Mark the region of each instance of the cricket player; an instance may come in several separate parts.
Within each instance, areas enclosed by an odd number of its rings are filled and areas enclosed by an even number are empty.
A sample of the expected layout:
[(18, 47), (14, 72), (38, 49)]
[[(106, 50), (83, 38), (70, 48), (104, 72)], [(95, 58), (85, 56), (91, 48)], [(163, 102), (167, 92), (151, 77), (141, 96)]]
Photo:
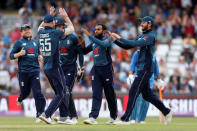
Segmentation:
[[(149, 105), (149, 101), (148, 103), (147, 101), (143, 99), (141, 92), (137, 98), (136, 103), (133, 110), (131, 115), (130, 117), (131, 123), (136, 123), (134, 122), (143, 124), (146, 122), (144, 122), (145, 120)], [(127, 80), (127, 83), (132, 86), (133, 81), (135, 77), (137, 74), (137, 61), (140, 50), (137, 50), (134, 54), (131, 61), (129, 74), (130, 74)], [(158, 83), (157, 81), (158, 85), (160, 83), (161, 86), (164, 86), (164, 84), (163, 80), (160, 79), (159, 73), (159, 69), (158, 64), (156, 58), (155, 54), (153, 57), (154, 67), (154, 75), (153, 73), (149, 81), (150, 87), (152, 90), (154, 85), (154, 80), (157, 79)]]
[(95, 27), (95, 37), (90, 34), (85, 28), (81, 30), (84, 34), (88, 36), (92, 43), (87, 46), (88, 47), (82, 48), (85, 54), (86, 54), (92, 51), (93, 51), (94, 63), (92, 70), (91, 68), (92, 82), (92, 87), (93, 95), (92, 108), (88, 119), (84, 120), (85, 125), (86, 124), (97, 124), (96, 118), (98, 117), (100, 108), (101, 106), (103, 88), (107, 100), (110, 113), (110, 120), (106, 123), (109, 124), (113, 124), (116, 122), (117, 114), (117, 104), (116, 95), (113, 86), (113, 69), (112, 65), (111, 52), (112, 42), (109, 37), (106, 36), (104, 32), (107, 29), (105, 25), (101, 24), (97, 24)]
[[(79, 123), (77, 121), (77, 114), (76, 110), (72, 96), (72, 89), (74, 85), (76, 76), (77, 74), (77, 63), (76, 63), (78, 55), (79, 57), (78, 61), (79, 59), (80, 70), (82, 70), (84, 61), (83, 53), (82, 51), (80, 42), (78, 38), (75, 34), (70, 34), (65, 37), (61, 39), (60, 40), (60, 54), (61, 54), (60, 58), (61, 66), (63, 70), (66, 81), (66, 85), (69, 90), (69, 98), (66, 99), (70, 101), (69, 102), (68, 108), (64, 108), (63, 104), (62, 106), (61, 104), (59, 108), (60, 113), (60, 117), (58, 121), (58, 123), (63, 124), (71, 124), (71, 125)], [(65, 26), (66, 21), (62, 18), (58, 18), (55, 23), (56, 29), (64, 29), (66, 25)]]
[(46, 103), (45, 99), (41, 91), (40, 78), (40, 67), (39, 62), (41, 59), (41, 57), (39, 47), (40, 45), (38, 41), (36, 40), (31, 39), (32, 35), (31, 29), (30, 25), (26, 24), (21, 27), (21, 34), (23, 38), (20, 40), (16, 41), (10, 54), (10, 58), (11, 60), (16, 59), (18, 59), (18, 71), (20, 90), (20, 94), (17, 100), (17, 105), (21, 105), (23, 100), (28, 97), (32, 89), (34, 100), (35, 98), (36, 112), (37, 110), (36, 119), (37, 117), (36, 122), (37, 124), (40, 121), (38, 117), (44, 112), (44, 110)]
[(59, 42), (60, 38), (63, 38), (70, 34), (74, 33), (74, 28), (72, 23), (69, 18), (66, 12), (63, 8), (59, 8), (59, 15), (67, 21), (67, 28), (63, 29), (54, 29), (55, 25), (54, 17), (55, 13), (55, 8), (51, 6), (50, 11), (50, 15), (45, 15), (44, 20), (39, 27), (38, 31), (38, 35), (41, 47), (41, 51), (44, 59), (44, 71), (55, 93), (55, 96), (46, 110), (39, 118), (43, 121), (48, 124), (53, 124), (53, 122), (51, 118), (52, 115), (62, 103), (65, 108), (66, 108), (66, 99), (65, 101), (66, 87), (65, 78), (62, 69), (60, 65)]
[(122, 124), (130, 124), (129, 119), (130, 116), (133, 110), (136, 100), (140, 93), (142, 93), (143, 98), (147, 101), (152, 103), (154, 105), (162, 112), (166, 119), (166, 124), (170, 124), (172, 117), (172, 110), (166, 107), (165, 106), (152, 91), (150, 87), (149, 81), (153, 73), (154, 69), (154, 64), (153, 59), (155, 48), (156, 36), (152, 29), (154, 22), (153, 18), (149, 16), (144, 16), (146, 17), (141, 18), (141, 25), (143, 33), (136, 37), (136, 39), (132, 40), (127, 40), (122, 38), (117, 34), (108, 32), (108, 34), (111, 38), (114, 43), (121, 47), (125, 49), (135, 48), (136, 47), (140, 47), (140, 49), (138, 57), (137, 70), (137, 74), (131, 87), (129, 93), (129, 99), (128, 101), (126, 110), (124, 114), (121, 118)]

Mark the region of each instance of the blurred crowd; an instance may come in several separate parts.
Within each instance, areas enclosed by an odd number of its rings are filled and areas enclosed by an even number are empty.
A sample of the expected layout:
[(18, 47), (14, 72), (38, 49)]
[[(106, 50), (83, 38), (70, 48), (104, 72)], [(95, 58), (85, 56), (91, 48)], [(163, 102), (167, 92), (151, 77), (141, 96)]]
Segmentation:
[[(164, 44), (170, 47), (173, 39), (178, 38), (182, 39), (183, 50), (179, 59), (179, 66), (174, 71), (174, 73), (169, 74), (165, 59), (167, 58), (159, 58), (158, 61), (161, 77), (166, 80), (166, 88), (164, 89), (164, 93), (185, 93), (187, 94), (197, 92), (197, 44), (197, 4), (191, 0), (141, 0), (137, 1), (131, 0), (76, 0), (68, 1), (58, 0), (51, 4), (49, 1), (42, 1), (36, 0), (38, 6), (34, 12), (31, 8), (31, 0), (27, 0), (23, 7), (19, 8), (16, 25), (6, 35), (2, 31), (2, 22), (3, 24), (2, 14), (0, 14), (0, 84), (0, 90), (6, 90), (12, 93), (18, 93), (19, 89), (17, 74), (17, 61), (9, 61), (9, 52), (15, 41), (21, 38), (19, 26), (23, 24), (28, 23), (36, 27), (37, 27), (44, 15), (49, 13), (49, 9), (52, 5), (56, 7), (56, 9), (61, 8), (65, 8), (75, 27), (77, 33), (81, 27), (87, 28), (94, 35), (94, 26), (98, 23), (105, 23), (110, 31), (119, 33), (123, 38), (130, 39), (134, 39), (140, 32), (140, 26), (137, 18), (143, 17), (148, 15), (154, 17), (155, 21), (154, 29), (157, 34), (157, 45)], [(127, 92), (131, 88), (127, 85), (126, 80), (130, 66), (131, 58), (135, 50), (136, 49), (127, 50), (127, 51), (120, 48), (113, 44), (112, 54), (111, 55), (113, 60), (114, 74), (114, 89), (121, 92)], [(91, 53), (85, 56), (85, 65), (86, 71), (83, 80), (78, 83), (76, 83), (73, 89), (74, 92), (91, 92), (91, 82), (90, 71), (93, 64), (93, 54)], [(51, 93), (52, 91), (48, 82), (41, 69), (41, 84), (42, 88), (45, 93)], [(89, 39), (85, 36), (86, 45), (89, 45)], [(35, 19), (31, 18), (35, 15)], [(6, 81), (10, 81), (8, 85)], [(157, 90), (156, 86), (153, 90)], [(35, 34), (35, 39), (37, 38)]]

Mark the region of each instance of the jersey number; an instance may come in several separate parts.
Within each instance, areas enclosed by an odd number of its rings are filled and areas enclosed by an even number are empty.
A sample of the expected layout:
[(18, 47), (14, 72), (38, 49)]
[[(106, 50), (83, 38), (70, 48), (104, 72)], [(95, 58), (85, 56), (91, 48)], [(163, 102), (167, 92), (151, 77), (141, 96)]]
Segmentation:
[(50, 38), (46, 38), (44, 39), (40, 39), (41, 51), (51, 51), (51, 39)]

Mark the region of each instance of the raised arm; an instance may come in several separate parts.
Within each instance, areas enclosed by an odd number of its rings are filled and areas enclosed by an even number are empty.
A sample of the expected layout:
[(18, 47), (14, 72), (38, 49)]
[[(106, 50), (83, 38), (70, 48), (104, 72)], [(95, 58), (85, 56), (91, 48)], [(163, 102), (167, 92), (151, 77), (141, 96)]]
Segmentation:
[(112, 44), (112, 40), (111, 42), (110, 38), (105, 39), (107, 40), (102, 41), (92, 36), (89, 36), (89, 39), (93, 41), (92, 42), (102, 46), (105, 47), (110, 47)]
[[(55, 9), (52, 5), (52, 7), (50, 7), (50, 14), (54, 16), (55, 16)], [(44, 28), (45, 24), (43, 20), (42, 23), (40, 25), (39, 24), (38, 31), (43, 28)]]
[(67, 27), (65, 29), (64, 37), (70, 34), (74, 33), (75, 29), (74, 31), (74, 27), (66, 12), (65, 9), (61, 8), (59, 10), (59, 15), (63, 18), (64, 18), (66, 22), (65, 25), (67, 25)]
[(125, 43), (120, 41), (119, 38), (120, 40), (121, 36), (115, 33), (112, 33), (108, 31), (106, 32), (108, 36), (109, 37), (110, 37), (113, 42), (117, 45), (124, 49), (128, 49), (135, 48), (133, 46), (126, 44)]
[(112, 44), (112, 40), (111, 42), (110, 38), (108, 38), (104, 41), (98, 39), (92, 36), (91, 35), (88, 31), (89, 30), (87, 30), (83, 28), (80, 30), (86, 35), (87, 35), (92, 42), (100, 45), (104, 47), (110, 47)]

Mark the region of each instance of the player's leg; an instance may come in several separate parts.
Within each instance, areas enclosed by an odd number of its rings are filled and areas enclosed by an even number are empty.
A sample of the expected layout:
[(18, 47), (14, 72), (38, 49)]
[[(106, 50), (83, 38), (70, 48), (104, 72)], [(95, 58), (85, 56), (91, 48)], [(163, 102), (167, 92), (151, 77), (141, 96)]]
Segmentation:
[[(136, 122), (139, 123), (140, 121), (141, 113), (142, 107), (143, 109), (142, 104), (142, 97), (141, 93), (140, 93), (136, 101), (135, 107), (137, 107), (136, 110)], [(132, 110), (132, 112), (133, 112), (133, 111)]]
[(55, 95), (53, 99), (45, 112), (46, 116), (46, 118), (47, 118), (51, 117), (54, 112), (55, 112), (62, 102), (62, 101), (64, 98), (64, 88), (62, 80), (60, 71), (59, 67), (57, 68), (45, 71), (45, 73), (52, 87), (55, 92)]
[(142, 92), (143, 97), (145, 100), (150, 102), (160, 110), (163, 114), (165, 116), (166, 122), (165, 124), (169, 124), (171, 122), (172, 116), (172, 112), (173, 114), (172, 110), (168, 109), (170, 108), (165, 107), (165, 106), (161, 100), (159, 100), (159, 99), (153, 92), (150, 88), (149, 83), (147, 83), (146, 86), (147, 87), (143, 89)]
[(143, 87), (142, 94), (143, 98), (147, 101), (150, 102), (160, 110), (164, 115), (165, 117), (170, 111), (171, 110), (166, 107), (165, 106), (153, 92), (150, 88), (149, 81), (148, 82), (144, 88)]
[[(59, 108), (60, 114), (60, 119), (64, 120), (63, 124), (77, 124), (77, 115), (74, 103), (72, 96), (72, 88), (74, 84), (76, 71), (75, 65), (71, 65), (73, 66), (62, 67), (64, 76), (65, 76), (66, 85), (68, 89), (69, 93), (69, 95), (65, 96), (67, 101), (69, 101), (68, 103), (68, 107), (65, 108), (63, 104), (61, 104)], [(73, 118), (73, 121), (71, 121), (70, 118), (72, 118)], [(71, 117), (69, 118), (68, 117), (69, 115)]]
[[(69, 100), (69, 104), (68, 108), (70, 113), (70, 117), (73, 118), (77, 118), (77, 114), (74, 102), (72, 95), (72, 90), (75, 82), (75, 78), (77, 71), (77, 65), (75, 64), (71, 66), (70, 65), (68, 73), (65, 74), (64, 72), (64, 74), (66, 79), (66, 84), (69, 89), (70, 95)], [(65, 70), (63, 71), (65, 72)]]
[(31, 75), (31, 83), (30, 81), (31, 85), (30, 83), (32, 90), (35, 101), (36, 109), (37, 113), (36, 117), (38, 118), (44, 111), (46, 103), (46, 101), (44, 95), (42, 94), (40, 82), (40, 78), (39, 76), (40, 72), (32, 72)]
[(26, 73), (20, 72), (19, 73), (19, 78), (20, 92), (17, 102), (18, 105), (20, 105), (24, 99), (28, 97), (30, 93), (31, 90), (29, 82), (29, 79), (32, 79), (29, 77), (29, 73), (24, 72)]
[(114, 121), (117, 117), (117, 101), (115, 92), (113, 86), (113, 69), (111, 65), (108, 66), (104, 67), (103, 67), (99, 70), (100, 74), (102, 77), (103, 84), (104, 90), (105, 95), (108, 103), (108, 107), (110, 112), (110, 116)]
[(92, 100), (93, 98), (92, 102), (92, 106), (91, 111), (89, 115), (89, 119), (85, 120), (84, 123), (87, 124), (97, 124), (96, 120), (94, 120), (98, 117), (101, 105), (102, 99), (102, 92), (103, 88), (102, 86), (102, 82), (97, 72), (96, 67), (93, 67), (91, 71), (92, 77), (92, 89), (93, 93)]
[(142, 102), (140, 111), (139, 122), (143, 124), (146, 118), (147, 113), (149, 105), (149, 102), (148, 102), (142, 98), (142, 97), (141, 95), (141, 100)]
[(130, 89), (129, 94), (129, 99), (128, 101), (126, 110), (124, 114), (121, 118), (122, 121), (127, 121), (125, 122), (129, 121), (129, 118), (135, 105), (136, 100), (142, 89), (149, 80), (151, 75), (153, 74), (151, 73), (149, 73), (145, 71), (139, 71), (136, 78), (135, 79)]

